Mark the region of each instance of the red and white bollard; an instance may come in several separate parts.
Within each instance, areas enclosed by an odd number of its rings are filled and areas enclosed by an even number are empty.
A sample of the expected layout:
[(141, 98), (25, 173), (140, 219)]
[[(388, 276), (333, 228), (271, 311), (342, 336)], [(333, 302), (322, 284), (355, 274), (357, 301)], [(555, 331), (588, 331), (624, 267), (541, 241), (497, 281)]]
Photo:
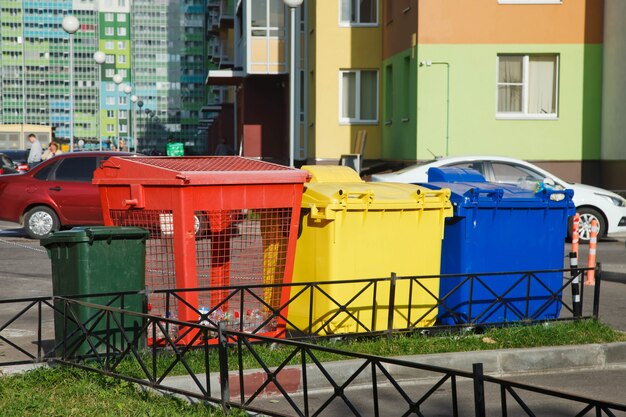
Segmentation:
[(587, 271), (586, 279), (584, 284), (588, 286), (595, 285), (595, 277), (596, 257), (597, 241), (597, 237), (599, 230), (599, 226), (597, 220), (593, 219), (591, 222), (591, 229), (589, 245), (588, 263), (588, 267), (593, 269)]

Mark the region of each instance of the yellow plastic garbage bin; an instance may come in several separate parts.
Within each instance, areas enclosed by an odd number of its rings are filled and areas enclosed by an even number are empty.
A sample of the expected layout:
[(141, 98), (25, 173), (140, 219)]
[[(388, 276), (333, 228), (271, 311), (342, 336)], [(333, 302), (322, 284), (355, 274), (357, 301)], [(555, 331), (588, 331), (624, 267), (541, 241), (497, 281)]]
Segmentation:
[[(356, 172), (347, 167), (327, 166), (303, 166), (311, 175), (311, 181), (305, 185), (302, 202), (301, 227), (296, 249), (293, 282), (316, 282), (318, 286), (303, 290), (302, 286), (292, 287), (291, 295), (296, 298), (290, 304), (288, 317), (293, 329), (309, 333), (330, 334), (388, 330), (391, 282), (350, 282), (366, 278), (388, 278), (393, 271), (398, 277), (438, 275), (440, 270), (441, 249), (445, 218), (452, 216), (449, 189), (433, 190), (410, 184), (370, 183), (362, 181)], [(414, 280), (397, 280), (394, 299), (393, 328), (422, 327), (433, 325), (436, 317), (439, 277)]]

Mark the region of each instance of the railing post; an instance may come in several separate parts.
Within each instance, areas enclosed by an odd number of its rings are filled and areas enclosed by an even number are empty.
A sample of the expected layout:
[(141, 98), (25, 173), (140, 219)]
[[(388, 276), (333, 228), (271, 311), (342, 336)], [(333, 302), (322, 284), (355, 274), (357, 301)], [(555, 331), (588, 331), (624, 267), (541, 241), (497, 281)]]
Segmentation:
[(599, 317), (600, 295), (600, 289), (602, 277), (602, 273), (601, 262), (597, 262), (595, 269), (595, 285), (594, 290), (593, 313), (593, 318), (597, 321)]
[(38, 315), (37, 338), (37, 363), (41, 362), (42, 360), (42, 349), (43, 351), (42, 344), (42, 302), (41, 300), (37, 302), (38, 310)]
[(62, 359), (67, 359), (67, 340), (68, 322), (67, 324), (68, 316), (68, 309), (67, 302), (66, 300), (62, 300), (63, 304), (63, 336)]
[(580, 272), (578, 269), (578, 260), (577, 253), (572, 251), (569, 254), (571, 274), (572, 281), (571, 282), (572, 301), (573, 313), (575, 318), (580, 318), (582, 315), (581, 290), (580, 283)]
[(224, 333), (225, 329), (225, 321), (220, 321), (217, 326), (218, 330), (218, 345), (219, 357), (220, 379), (221, 405), (226, 415), (228, 413), (228, 403), (230, 400), (229, 383), (228, 352), (227, 337)]
[(395, 272), (391, 273), (389, 300), (388, 307), (388, 320), (387, 329), (389, 339), (393, 333), (393, 323), (395, 308), (396, 281), (397, 277)]
[(474, 392), (475, 414), (476, 417), (486, 417), (485, 396), (484, 388), (483, 371), (483, 367), (482, 363), (473, 363), (473, 374)]

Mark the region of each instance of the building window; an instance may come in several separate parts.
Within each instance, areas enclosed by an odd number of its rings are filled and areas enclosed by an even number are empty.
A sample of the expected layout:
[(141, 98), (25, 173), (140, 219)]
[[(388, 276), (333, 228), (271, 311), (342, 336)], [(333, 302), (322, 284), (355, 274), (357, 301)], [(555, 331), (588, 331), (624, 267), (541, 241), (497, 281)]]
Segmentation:
[(370, 26), (378, 24), (378, 0), (340, 0), (340, 21), (341, 25), (349, 26), (362, 25)]
[(126, 62), (126, 56), (124, 55), (118, 55), (117, 58), (118, 63), (121, 64), (125, 64)]
[(534, 55), (499, 55), (497, 69), (497, 117), (557, 118), (558, 106), (558, 69), (559, 57), (555, 54), (538, 54)]
[(107, 118), (114, 118), (115, 116), (115, 112), (112, 110), (107, 110), (106, 113)]
[(126, 48), (126, 42), (122, 41), (119, 41), (118, 44), (118, 50), (125, 50)]
[(113, 36), (114, 34), (114, 28), (112, 27), (105, 27), (105, 35), (108, 36)]
[(114, 55), (111, 55), (107, 54), (106, 57), (105, 62), (108, 64), (114, 64)]
[(121, 14), (117, 14), (117, 21), (120, 22), (126, 22), (126, 14), (120, 13)]
[(109, 105), (115, 105), (115, 97), (107, 97), (106, 100), (106, 104)]
[(340, 123), (375, 123), (378, 119), (378, 71), (374, 70), (342, 70), (340, 74)]
[(264, 37), (269, 35), (271, 37), (279, 37), (283, 36), (284, 24), (284, 5), (282, 0), (258, 0), (251, 2), (251, 35), (257, 37)]
[(126, 36), (126, 28), (124, 27), (118, 27), (117, 30), (117, 35), (120, 36)]
[(113, 13), (105, 13), (104, 20), (107, 22), (112, 22), (114, 21), (114, 17)]
[(105, 49), (110, 50), (114, 49), (114, 42), (112, 41), (106, 41), (105, 44)]
[(105, 70), (105, 76), (108, 78), (112, 78), (115, 74), (115, 70), (110, 68), (109, 68)]
[(111, 133), (115, 132), (115, 128), (113, 124), (107, 124), (106, 127), (106, 131), (107, 133)]

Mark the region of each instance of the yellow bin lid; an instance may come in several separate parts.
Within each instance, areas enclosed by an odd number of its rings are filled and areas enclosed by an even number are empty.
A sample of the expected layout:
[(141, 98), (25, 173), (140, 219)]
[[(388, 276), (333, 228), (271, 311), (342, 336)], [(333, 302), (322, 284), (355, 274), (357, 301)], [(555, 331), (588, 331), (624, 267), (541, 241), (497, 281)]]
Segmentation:
[(452, 207), (450, 201), (450, 189), (431, 190), (417, 185), (396, 183), (373, 183), (361, 181), (362, 182), (328, 182), (306, 183), (302, 200), (302, 208), (311, 210), (311, 218), (326, 219), (335, 219), (338, 212), (346, 211), (391, 210), (431, 210), (435, 209), (442, 210), (444, 218), (452, 215)]
[(344, 166), (322, 165), (306, 165), (301, 167), (301, 169), (307, 171), (311, 177), (309, 181), (311, 183), (340, 182), (351, 182), (362, 183), (364, 182), (356, 171), (349, 167)]

